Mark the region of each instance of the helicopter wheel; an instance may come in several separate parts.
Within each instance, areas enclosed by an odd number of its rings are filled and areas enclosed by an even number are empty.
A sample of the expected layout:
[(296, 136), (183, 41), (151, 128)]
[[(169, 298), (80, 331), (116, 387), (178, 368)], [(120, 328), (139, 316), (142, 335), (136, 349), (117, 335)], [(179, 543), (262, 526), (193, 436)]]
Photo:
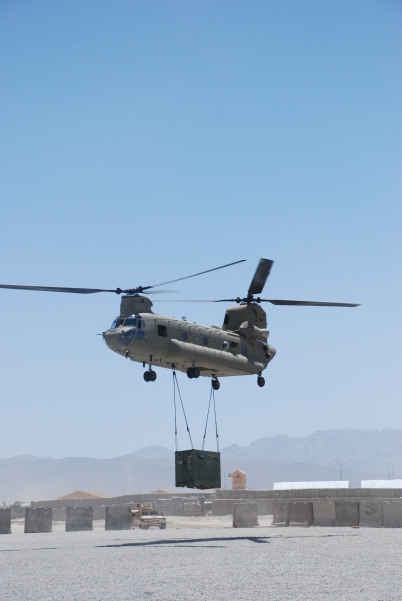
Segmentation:
[(144, 371), (143, 377), (145, 381), (146, 382), (152, 381), (151, 380), (150, 376), (151, 372), (150, 371), (146, 371), (145, 373)]
[(260, 376), (259, 376), (257, 380), (257, 383), (259, 387), (264, 387), (265, 383), (265, 381), (264, 377)]
[(152, 370), (149, 373), (149, 378), (151, 382), (154, 382), (156, 380), (157, 376), (156, 372)]
[(200, 370), (198, 368), (194, 367), (193, 368), (193, 377), (195, 378), (199, 378), (200, 374)]
[(219, 390), (220, 386), (220, 383), (218, 379), (216, 378), (212, 380), (212, 388), (215, 390)]
[(194, 377), (194, 368), (192, 367), (187, 369), (187, 375), (189, 379), (195, 378)]

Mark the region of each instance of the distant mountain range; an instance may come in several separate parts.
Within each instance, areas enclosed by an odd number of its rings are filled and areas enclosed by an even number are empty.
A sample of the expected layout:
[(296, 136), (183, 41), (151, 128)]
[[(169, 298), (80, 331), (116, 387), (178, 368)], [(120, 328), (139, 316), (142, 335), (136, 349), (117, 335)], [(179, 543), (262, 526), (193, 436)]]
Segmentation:
[[(395, 478), (402, 477), (402, 430), (390, 429), (380, 431), (340, 430), (320, 431), (303, 438), (280, 436), (262, 438), (246, 446), (231, 445), (222, 450), (222, 487), (230, 487), (229, 472), (240, 468), (248, 474), (248, 487), (260, 489), (272, 488), (274, 482), (292, 481), (339, 480), (341, 462), (343, 478), (355, 486), (360, 484), (361, 479), (381, 478), (386, 480), (388, 473), (388, 461)], [(174, 491), (174, 472), (173, 451), (165, 447), (155, 445), (140, 449), (132, 454), (112, 459), (101, 459), (72, 457), (60, 459), (44, 458), (26, 455), (0, 460), (0, 501), (12, 502), (17, 499), (24, 501), (49, 499), (56, 498), (78, 489), (97, 491), (112, 495), (147, 492), (157, 489)]]
[(126, 457), (148, 458), (165, 457), (171, 457), (175, 454), (173, 451), (165, 447), (156, 445), (151, 445), (153, 446), (144, 447), (140, 449), (135, 452), (125, 456)]
[(402, 430), (394, 429), (388, 429), (380, 431), (337, 429), (338, 430), (318, 431), (309, 436), (302, 438), (295, 438), (284, 435), (263, 438), (253, 442), (246, 447), (235, 445), (222, 449), (222, 454), (225, 458), (240, 459), (255, 461), (267, 461), (275, 463), (286, 463), (300, 462), (338, 468), (341, 462), (343, 467), (354, 470), (362, 470), (382, 473), (383, 478), (387, 477), (388, 469), (387, 465), (388, 460), (395, 473), (395, 477), (402, 477)]

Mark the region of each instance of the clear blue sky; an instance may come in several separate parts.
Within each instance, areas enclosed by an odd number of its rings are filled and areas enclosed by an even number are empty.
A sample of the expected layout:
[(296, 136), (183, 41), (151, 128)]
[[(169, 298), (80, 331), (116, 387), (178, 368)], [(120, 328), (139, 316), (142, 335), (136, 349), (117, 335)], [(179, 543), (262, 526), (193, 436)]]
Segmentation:
[[(120, 287), (150, 284), (244, 258), (247, 263), (176, 285), (180, 298), (221, 298), (244, 295), (260, 256), (275, 260), (265, 293), (268, 297), (363, 303), (358, 309), (267, 307), (271, 343), (278, 353), (266, 372), (267, 386), (259, 390), (253, 377), (224, 379), (217, 395), (221, 444), (244, 443), (273, 434), (306, 435), (317, 429), (402, 427), (401, 275), (402, 5), (396, 1), (353, 0), (217, 1), (4, 1), (0, 4), (1, 137), (0, 282), (59, 286)], [(83, 455), (112, 458), (154, 443), (174, 447), (171, 373), (160, 369), (156, 384), (145, 384), (141, 367), (110, 353), (97, 333), (109, 327), (120, 306), (115, 295), (81, 296), (4, 290), (0, 292), (0, 458), (25, 453), (57, 457)], [(196, 445), (201, 440), (209, 392), (209, 380), (190, 381), (182, 374), (180, 381)], [(157, 304), (157, 311), (205, 324), (222, 323), (225, 305)], [(181, 428), (181, 446), (188, 446)]]

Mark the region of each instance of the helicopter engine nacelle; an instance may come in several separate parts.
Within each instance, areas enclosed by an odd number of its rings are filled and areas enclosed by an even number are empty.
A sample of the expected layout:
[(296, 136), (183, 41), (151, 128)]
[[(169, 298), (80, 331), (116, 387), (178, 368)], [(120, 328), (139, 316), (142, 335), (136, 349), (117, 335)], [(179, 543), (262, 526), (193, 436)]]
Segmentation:
[(239, 334), (245, 337), (250, 341), (263, 338), (267, 339), (269, 335), (269, 330), (265, 328), (263, 329), (256, 326), (247, 321), (242, 323), (237, 331)]
[(265, 329), (267, 326), (266, 314), (262, 307), (258, 304), (253, 302), (248, 304), (241, 304), (238, 306), (229, 307), (226, 311), (224, 322), (222, 326), (222, 330), (227, 331), (237, 331), (243, 323), (247, 321), (250, 324), (254, 325), (259, 328)]

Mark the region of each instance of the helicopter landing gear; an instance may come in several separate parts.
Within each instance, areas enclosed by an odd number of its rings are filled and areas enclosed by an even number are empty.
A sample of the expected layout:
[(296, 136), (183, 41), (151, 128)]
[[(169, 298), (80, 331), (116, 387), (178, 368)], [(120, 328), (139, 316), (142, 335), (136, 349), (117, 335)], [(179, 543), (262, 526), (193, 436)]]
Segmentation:
[(212, 381), (212, 388), (215, 390), (219, 390), (220, 387), (220, 383), (218, 379), (217, 378), (213, 378)]
[(187, 369), (187, 375), (189, 379), (198, 378), (200, 375), (200, 370), (194, 366)]
[(264, 377), (260, 376), (258, 376), (257, 381), (258, 386), (260, 387), (264, 387), (265, 383), (265, 381)]
[(156, 372), (150, 369), (149, 371), (144, 372), (143, 377), (146, 382), (153, 382), (156, 380), (157, 376)]

